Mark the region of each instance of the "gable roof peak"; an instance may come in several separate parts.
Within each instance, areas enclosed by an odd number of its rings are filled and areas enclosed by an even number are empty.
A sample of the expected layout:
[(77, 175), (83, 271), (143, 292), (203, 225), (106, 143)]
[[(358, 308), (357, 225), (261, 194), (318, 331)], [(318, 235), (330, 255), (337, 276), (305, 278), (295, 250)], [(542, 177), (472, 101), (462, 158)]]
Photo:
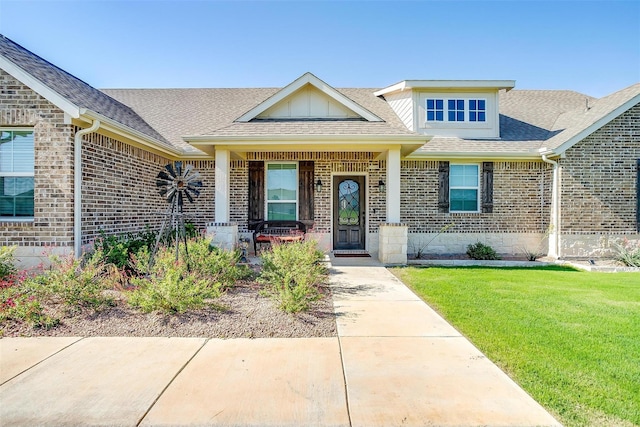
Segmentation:
[(236, 119), (235, 122), (248, 122), (254, 119), (271, 107), (286, 99), (305, 86), (310, 85), (312, 86), (346, 108), (353, 111), (367, 121), (374, 122), (382, 122), (383, 120), (375, 114), (354, 101), (310, 72), (306, 72), (288, 85), (281, 89), (273, 95)]

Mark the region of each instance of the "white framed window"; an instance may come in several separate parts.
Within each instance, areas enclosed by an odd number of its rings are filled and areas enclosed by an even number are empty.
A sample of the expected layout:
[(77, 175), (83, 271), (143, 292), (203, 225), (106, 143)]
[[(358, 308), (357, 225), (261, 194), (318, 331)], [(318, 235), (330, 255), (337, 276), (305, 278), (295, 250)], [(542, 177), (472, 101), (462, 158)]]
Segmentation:
[(444, 121), (444, 99), (427, 99), (426, 102), (427, 121)]
[(487, 103), (486, 99), (443, 98), (426, 98), (426, 122), (486, 122), (487, 118)]
[(449, 206), (450, 212), (480, 212), (480, 167), (476, 164), (451, 164), (449, 172)]
[(27, 128), (0, 128), (0, 220), (25, 220), (32, 219), (34, 215), (34, 129)]
[(465, 100), (461, 99), (447, 99), (447, 117), (449, 122), (465, 122)]
[(267, 163), (266, 172), (266, 211), (265, 215), (267, 220), (297, 220), (298, 210), (298, 165), (294, 162), (283, 162), (277, 163)]
[(469, 122), (486, 122), (486, 100), (482, 99), (471, 99), (468, 101), (469, 107)]

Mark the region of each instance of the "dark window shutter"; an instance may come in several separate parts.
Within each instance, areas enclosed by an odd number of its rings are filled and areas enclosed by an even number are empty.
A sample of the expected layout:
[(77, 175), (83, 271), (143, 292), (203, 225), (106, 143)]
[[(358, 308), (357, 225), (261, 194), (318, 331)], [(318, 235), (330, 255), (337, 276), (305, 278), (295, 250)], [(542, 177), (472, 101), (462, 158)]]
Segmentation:
[(254, 229), (256, 224), (257, 223), (264, 220), (264, 182), (265, 178), (264, 171), (264, 162), (260, 161), (249, 161), (249, 176), (248, 191), (249, 195), (248, 206), (248, 225), (249, 229)]
[(304, 222), (308, 225), (311, 225), (314, 220), (314, 161), (299, 161), (299, 208), (298, 219)]
[(493, 176), (494, 162), (483, 162), (482, 167), (482, 190), (481, 211), (484, 213), (493, 213)]
[(438, 211), (441, 213), (449, 213), (449, 161), (439, 161), (439, 190)]
[(637, 205), (636, 218), (637, 231), (639, 231), (640, 233), (640, 159), (637, 160), (636, 169), (637, 180), (636, 187), (636, 201)]

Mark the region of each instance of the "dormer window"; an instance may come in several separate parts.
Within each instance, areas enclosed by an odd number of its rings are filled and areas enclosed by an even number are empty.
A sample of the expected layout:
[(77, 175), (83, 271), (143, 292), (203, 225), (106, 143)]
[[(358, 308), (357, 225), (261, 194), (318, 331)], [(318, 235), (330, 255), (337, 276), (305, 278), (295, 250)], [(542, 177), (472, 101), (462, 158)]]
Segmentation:
[(450, 99), (447, 101), (448, 109), (448, 121), (452, 122), (456, 121), (460, 122), (464, 121), (465, 115), (465, 104), (464, 100), (460, 99)]
[(427, 99), (426, 103), (427, 105), (427, 121), (444, 121), (444, 101), (441, 99)]
[(486, 101), (483, 99), (470, 99), (469, 102), (469, 121), (474, 122), (482, 122), (486, 121)]
[(426, 122), (486, 122), (486, 99), (448, 99), (426, 98)]

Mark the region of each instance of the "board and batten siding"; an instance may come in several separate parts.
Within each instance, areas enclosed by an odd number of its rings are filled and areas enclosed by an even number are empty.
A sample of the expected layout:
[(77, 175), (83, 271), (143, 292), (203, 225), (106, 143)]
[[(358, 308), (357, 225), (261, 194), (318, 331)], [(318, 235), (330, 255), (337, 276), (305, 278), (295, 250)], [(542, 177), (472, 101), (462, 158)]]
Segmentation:
[(302, 118), (359, 118), (360, 116), (332, 98), (309, 85), (305, 86), (292, 95), (270, 107), (257, 117), (261, 119), (279, 119)]
[(415, 130), (414, 119), (413, 99), (411, 89), (406, 91), (393, 93), (384, 95), (384, 97), (387, 102), (409, 130), (413, 131)]

